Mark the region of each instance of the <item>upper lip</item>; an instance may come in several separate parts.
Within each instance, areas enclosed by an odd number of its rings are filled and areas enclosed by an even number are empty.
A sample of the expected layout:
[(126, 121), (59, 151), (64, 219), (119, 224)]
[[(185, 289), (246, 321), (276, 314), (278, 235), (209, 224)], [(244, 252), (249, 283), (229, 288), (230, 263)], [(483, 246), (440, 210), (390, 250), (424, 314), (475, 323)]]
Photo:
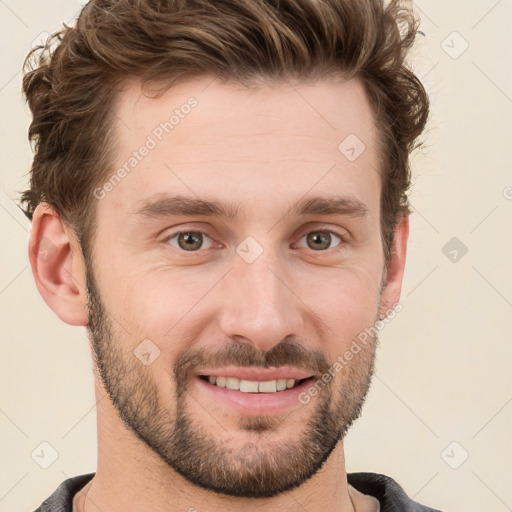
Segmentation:
[(263, 381), (268, 381), (280, 379), (291, 379), (300, 380), (314, 376), (312, 372), (291, 367), (265, 368), (228, 366), (220, 368), (202, 370), (198, 375), (205, 376), (212, 376), (216, 377), (220, 376), (237, 378), (242, 380)]

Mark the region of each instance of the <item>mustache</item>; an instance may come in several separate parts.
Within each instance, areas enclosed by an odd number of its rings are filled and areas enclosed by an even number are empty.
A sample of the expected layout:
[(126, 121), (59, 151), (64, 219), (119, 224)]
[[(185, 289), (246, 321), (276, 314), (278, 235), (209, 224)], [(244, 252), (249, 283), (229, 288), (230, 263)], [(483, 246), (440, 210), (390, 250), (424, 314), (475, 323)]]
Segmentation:
[(213, 351), (209, 351), (203, 348), (185, 352), (177, 357), (173, 372), (176, 382), (182, 384), (192, 375), (197, 374), (201, 369), (206, 368), (229, 366), (252, 367), (268, 368), (288, 365), (317, 374), (325, 374), (330, 367), (327, 357), (321, 351), (309, 349), (296, 341), (285, 339), (267, 351), (256, 348), (246, 343), (235, 341), (228, 342), (220, 349)]

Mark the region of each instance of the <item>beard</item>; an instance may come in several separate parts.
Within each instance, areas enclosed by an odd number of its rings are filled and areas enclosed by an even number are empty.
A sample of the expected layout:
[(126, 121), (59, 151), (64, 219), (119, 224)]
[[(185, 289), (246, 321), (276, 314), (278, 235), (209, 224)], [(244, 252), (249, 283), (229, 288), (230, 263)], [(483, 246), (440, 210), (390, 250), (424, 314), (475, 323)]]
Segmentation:
[[(203, 349), (186, 349), (177, 356), (171, 375), (175, 385), (174, 402), (165, 406), (159, 387), (149, 370), (132, 353), (135, 341), (120, 328), (103, 305), (94, 277), (90, 260), (86, 258), (86, 277), (89, 317), (88, 331), (96, 367), (104, 387), (125, 426), (163, 461), (190, 482), (205, 489), (235, 497), (259, 498), (270, 497), (299, 486), (314, 475), (323, 465), (340, 440), (344, 438), (350, 426), (360, 415), (373, 376), (377, 336), (373, 337), (342, 370), (341, 380), (335, 389), (335, 378), (325, 385), (313, 400), (307, 404), (309, 419), (301, 424), (275, 416), (239, 416), (237, 434), (243, 442), (229, 434), (226, 439), (216, 438), (198, 416), (189, 414), (189, 406), (193, 397), (189, 391), (189, 384), (201, 368), (228, 365), (262, 367), (291, 365), (324, 375), (331, 366), (323, 352), (306, 349), (303, 344), (284, 339), (267, 352), (248, 345), (229, 340), (221, 350), (211, 353)], [(284, 442), (275, 435), (279, 429), (295, 435), (292, 441)]]

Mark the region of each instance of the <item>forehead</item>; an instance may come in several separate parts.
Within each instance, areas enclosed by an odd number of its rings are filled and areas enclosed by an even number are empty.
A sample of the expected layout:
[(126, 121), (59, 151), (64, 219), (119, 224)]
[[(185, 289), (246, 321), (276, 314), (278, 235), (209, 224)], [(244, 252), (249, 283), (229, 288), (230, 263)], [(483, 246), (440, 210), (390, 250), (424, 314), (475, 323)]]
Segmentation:
[(128, 83), (118, 98), (114, 111), (116, 157), (111, 175), (122, 174), (121, 179), (111, 180), (107, 200), (126, 214), (128, 206), (158, 192), (170, 192), (219, 199), (236, 196), (242, 202), (275, 192), (298, 199), (313, 187), (318, 194), (334, 191), (358, 197), (365, 202), (378, 204), (380, 182), (377, 149), (377, 133), (371, 109), (362, 84), (356, 80), (343, 81), (334, 77), (315, 82), (269, 82), (250, 88), (235, 82), (220, 82), (211, 77), (201, 77), (176, 84), (157, 99), (144, 96), (139, 82)]

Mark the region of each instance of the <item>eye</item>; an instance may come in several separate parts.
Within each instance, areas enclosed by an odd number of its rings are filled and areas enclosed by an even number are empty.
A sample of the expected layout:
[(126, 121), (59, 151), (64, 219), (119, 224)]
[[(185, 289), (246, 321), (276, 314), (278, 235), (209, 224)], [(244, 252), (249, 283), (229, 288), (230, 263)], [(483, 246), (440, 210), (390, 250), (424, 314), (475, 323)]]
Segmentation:
[(181, 231), (167, 237), (166, 240), (169, 244), (174, 246), (185, 251), (193, 252), (201, 249), (205, 249), (211, 246), (205, 247), (203, 245), (205, 238), (212, 242), (211, 238), (205, 233), (200, 231)]
[(331, 231), (325, 230), (318, 230), (309, 232), (301, 238), (301, 241), (304, 237), (306, 240), (307, 247), (317, 251), (321, 251), (332, 248), (331, 243), (337, 240), (338, 242), (335, 246), (340, 245), (343, 241), (342, 237), (338, 235)]

